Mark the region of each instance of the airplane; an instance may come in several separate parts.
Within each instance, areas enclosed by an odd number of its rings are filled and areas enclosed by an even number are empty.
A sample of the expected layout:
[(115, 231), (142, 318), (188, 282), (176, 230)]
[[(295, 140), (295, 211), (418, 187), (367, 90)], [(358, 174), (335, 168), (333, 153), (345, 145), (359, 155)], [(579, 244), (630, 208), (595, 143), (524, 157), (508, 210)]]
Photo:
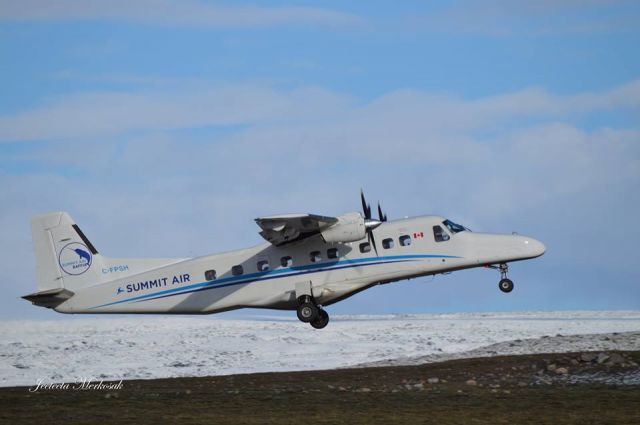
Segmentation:
[(420, 216), (389, 221), (378, 202), (378, 219), (373, 218), (371, 208), (361, 190), (362, 213), (354, 212), (335, 217), (310, 214), (286, 214), (255, 218), (265, 243), (250, 248), (193, 258), (111, 258), (101, 255), (66, 211), (35, 216), (32, 220), (32, 233), (36, 262), (38, 292), (21, 297), (35, 304), (62, 313), (90, 313), (209, 314), (243, 308), (295, 310), (300, 321), (322, 330), (329, 322), (329, 316), (324, 308), (371, 287), (396, 281), (478, 267), (490, 267), (500, 271), (499, 290), (510, 293), (515, 286), (508, 276), (508, 263), (536, 258), (544, 254), (546, 248), (542, 242), (523, 235), (478, 233), (441, 216)]

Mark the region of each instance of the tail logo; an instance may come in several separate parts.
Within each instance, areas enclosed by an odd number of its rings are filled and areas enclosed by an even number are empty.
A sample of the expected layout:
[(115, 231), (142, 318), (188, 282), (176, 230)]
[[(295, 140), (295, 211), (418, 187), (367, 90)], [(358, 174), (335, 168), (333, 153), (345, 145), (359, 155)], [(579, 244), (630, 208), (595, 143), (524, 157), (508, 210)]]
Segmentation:
[(60, 250), (59, 257), (59, 265), (64, 272), (70, 275), (79, 275), (85, 273), (90, 268), (92, 261), (92, 256), (91, 252), (83, 243), (73, 242), (66, 245)]

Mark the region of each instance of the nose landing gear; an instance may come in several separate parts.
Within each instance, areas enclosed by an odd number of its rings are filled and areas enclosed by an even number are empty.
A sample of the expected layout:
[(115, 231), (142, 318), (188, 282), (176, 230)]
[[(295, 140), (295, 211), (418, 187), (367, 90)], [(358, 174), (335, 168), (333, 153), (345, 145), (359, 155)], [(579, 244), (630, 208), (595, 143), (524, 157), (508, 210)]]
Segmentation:
[(312, 297), (306, 295), (298, 298), (297, 316), (299, 320), (305, 323), (309, 323), (316, 329), (321, 329), (327, 326), (329, 322), (329, 316), (327, 312), (315, 303)]
[(502, 263), (497, 266), (492, 265), (488, 265), (489, 268), (498, 269), (501, 275), (501, 279), (499, 282), (498, 286), (501, 291), (505, 293), (510, 293), (514, 288), (514, 283), (507, 277), (508, 271), (508, 266), (506, 263)]
[(507, 293), (511, 292), (513, 290), (514, 286), (513, 282), (509, 279), (508, 278), (504, 278), (499, 281), (499, 288), (502, 292)]

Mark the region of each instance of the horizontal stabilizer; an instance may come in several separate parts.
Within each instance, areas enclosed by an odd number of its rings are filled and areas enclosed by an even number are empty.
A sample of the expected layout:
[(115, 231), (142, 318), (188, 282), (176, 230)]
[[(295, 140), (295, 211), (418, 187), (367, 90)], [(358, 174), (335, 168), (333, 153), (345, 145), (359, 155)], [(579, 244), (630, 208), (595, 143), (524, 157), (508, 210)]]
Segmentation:
[(56, 288), (47, 290), (34, 293), (21, 297), (33, 303), (32, 304), (48, 308), (54, 308), (56, 307), (73, 296), (74, 294), (73, 292), (63, 288)]

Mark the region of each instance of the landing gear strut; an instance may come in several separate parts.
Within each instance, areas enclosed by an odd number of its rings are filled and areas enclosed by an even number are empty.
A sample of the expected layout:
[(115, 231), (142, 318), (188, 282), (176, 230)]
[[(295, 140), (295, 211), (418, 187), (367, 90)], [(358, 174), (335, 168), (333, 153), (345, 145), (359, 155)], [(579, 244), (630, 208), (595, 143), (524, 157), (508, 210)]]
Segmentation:
[(501, 291), (505, 293), (511, 292), (514, 288), (514, 283), (507, 277), (508, 271), (508, 266), (506, 263), (502, 263), (497, 266), (489, 265), (488, 268), (498, 269), (501, 275), (501, 279), (498, 286)]
[(297, 316), (299, 320), (305, 323), (310, 323), (313, 328), (320, 329), (326, 327), (329, 322), (329, 316), (327, 312), (315, 303), (315, 302), (311, 296), (306, 295), (298, 298)]

